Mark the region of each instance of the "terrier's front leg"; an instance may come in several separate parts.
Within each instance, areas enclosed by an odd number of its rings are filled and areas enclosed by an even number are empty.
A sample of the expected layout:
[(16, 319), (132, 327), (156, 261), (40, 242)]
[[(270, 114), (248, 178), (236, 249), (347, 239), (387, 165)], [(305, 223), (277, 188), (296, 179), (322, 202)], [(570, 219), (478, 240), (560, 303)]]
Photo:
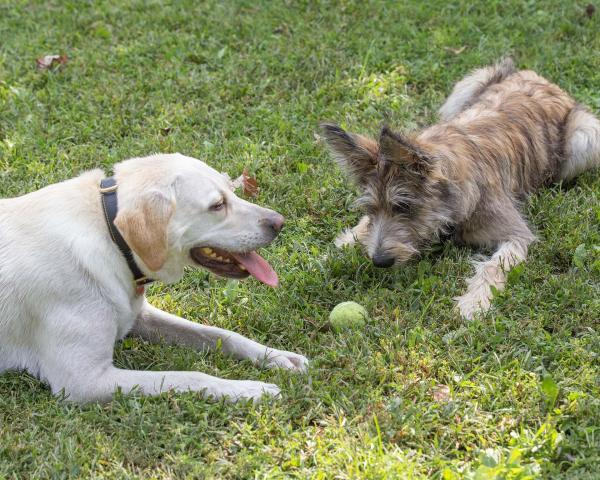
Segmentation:
[(347, 246), (353, 246), (357, 241), (362, 244), (362, 240), (366, 235), (368, 230), (369, 222), (369, 216), (363, 216), (355, 227), (346, 229), (338, 235), (334, 241), (334, 243), (337, 248), (341, 248)]
[(465, 294), (455, 298), (459, 310), (464, 319), (472, 320), (477, 314), (486, 312), (490, 307), (493, 294), (492, 287), (500, 291), (504, 289), (508, 271), (512, 268), (526, 259), (528, 246), (534, 238), (532, 234), (530, 238), (516, 237), (500, 244), (498, 249), (489, 260), (475, 263), (476, 274), (467, 280), (468, 288)]
[(189, 346), (201, 350), (214, 350), (219, 345), (224, 353), (238, 359), (246, 359), (266, 368), (281, 368), (304, 373), (308, 367), (308, 359), (302, 355), (291, 352), (270, 348), (236, 333), (227, 330), (195, 323), (165, 312), (145, 303), (136, 321), (131, 333), (153, 342), (163, 340), (168, 343)]

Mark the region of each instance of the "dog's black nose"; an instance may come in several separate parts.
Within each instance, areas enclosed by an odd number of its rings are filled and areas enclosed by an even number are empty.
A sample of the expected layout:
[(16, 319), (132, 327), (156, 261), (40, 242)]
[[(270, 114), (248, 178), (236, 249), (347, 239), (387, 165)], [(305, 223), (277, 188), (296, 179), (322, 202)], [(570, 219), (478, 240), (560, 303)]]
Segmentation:
[(275, 233), (279, 233), (281, 230), (285, 221), (285, 219), (282, 215), (278, 214), (274, 214), (261, 220), (262, 224), (272, 229)]
[(393, 266), (395, 262), (395, 257), (384, 254), (376, 254), (372, 257), (372, 261), (375, 266), (381, 268), (387, 268)]

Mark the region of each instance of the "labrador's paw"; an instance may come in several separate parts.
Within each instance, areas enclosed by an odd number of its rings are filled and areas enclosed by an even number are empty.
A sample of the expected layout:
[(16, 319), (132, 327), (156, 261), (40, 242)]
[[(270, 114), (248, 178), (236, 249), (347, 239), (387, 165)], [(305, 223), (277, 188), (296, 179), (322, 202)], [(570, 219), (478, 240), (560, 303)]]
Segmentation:
[(226, 398), (227, 401), (231, 402), (235, 402), (247, 400), (252, 400), (256, 402), (265, 396), (280, 397), (280, 389), (277, 385), (256, 381), (234, 380), (228, 380), (219, 388), (218, 392), (207, 392), (207, 394), (216, 398)]
[(305, 373), (308, 369), (309, 362), (307, 358), (302, 355), (287, 351), (272, 349), (268, 349), (262, 363), (267, 368), (280, 368), (301, 373)]

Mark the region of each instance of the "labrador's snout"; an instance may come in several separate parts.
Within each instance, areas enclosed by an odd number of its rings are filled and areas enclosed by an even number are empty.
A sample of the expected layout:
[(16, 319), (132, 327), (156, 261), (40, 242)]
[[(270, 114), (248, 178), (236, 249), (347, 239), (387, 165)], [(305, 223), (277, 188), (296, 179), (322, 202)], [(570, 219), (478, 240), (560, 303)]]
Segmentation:
[(282, 228), (285, 221), (285, 218), (281, 215), (275, 212), (273, 212), (260, 220), (259, 223), (273, 232), (275, 237), (280, 232)]

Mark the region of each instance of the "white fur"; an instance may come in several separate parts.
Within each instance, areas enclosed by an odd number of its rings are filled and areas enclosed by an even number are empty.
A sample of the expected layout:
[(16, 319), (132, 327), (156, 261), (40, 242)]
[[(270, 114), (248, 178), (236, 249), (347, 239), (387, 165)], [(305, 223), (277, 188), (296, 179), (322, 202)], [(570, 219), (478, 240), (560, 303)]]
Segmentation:
[[(224, 352), (240, 359), (248, 359), (260, 365), (305, 371), (309, 362), (301, 355), (269, 348), (232, 332), (191, 322), (163, 312), (149, 305), (143, 295), (137, 295), (126, 262), (110, 237), (101, 209), (99, 183), (105, 173), (96, 169), (72, 179), (17, 198), (0, 200), (0, 371), (23, 369), (49, 383), (53, 393), (64, 392), (71, 401), (109, 400), (117, 387), (127, 392), (137, 388), (145, 395), (155, 395), (167, 390), (196, 391), (215, 398), (256, 399), (265, 394), (277, 395), (280, 389), (275, 385), (251, 381), (226, 380), (195, 372), (132, 371), (115, 368), (112, 363), (114, 343), (131, 332), (151, 341), (161, 340), (201, 349), (214, 348), (220, 343)], [(168, 223), (168, 258), (158, 271), (151, 271), (136, 254), (136, 260), (146, 275), (165, 282), (177, 281), (183, 275), (184, 267), (193, 263), (189, 255), (190, 248), (197, 245), (208, 245), (234, 251), (252, 250), (269, 242), (260, 223), (261, 218), (273, 212), (237, 198), (231, 191), (225, 177), (198, 160), (178, 154), (132, 159), (116, 165), (115, 174), (118, 184), (119, 211), (134, 208), (149, 194), (168, 197), (175, 209)], [(209, 211), (209, 206), (222, 196), (226, 198), (228, 208), (218, 212)]]

